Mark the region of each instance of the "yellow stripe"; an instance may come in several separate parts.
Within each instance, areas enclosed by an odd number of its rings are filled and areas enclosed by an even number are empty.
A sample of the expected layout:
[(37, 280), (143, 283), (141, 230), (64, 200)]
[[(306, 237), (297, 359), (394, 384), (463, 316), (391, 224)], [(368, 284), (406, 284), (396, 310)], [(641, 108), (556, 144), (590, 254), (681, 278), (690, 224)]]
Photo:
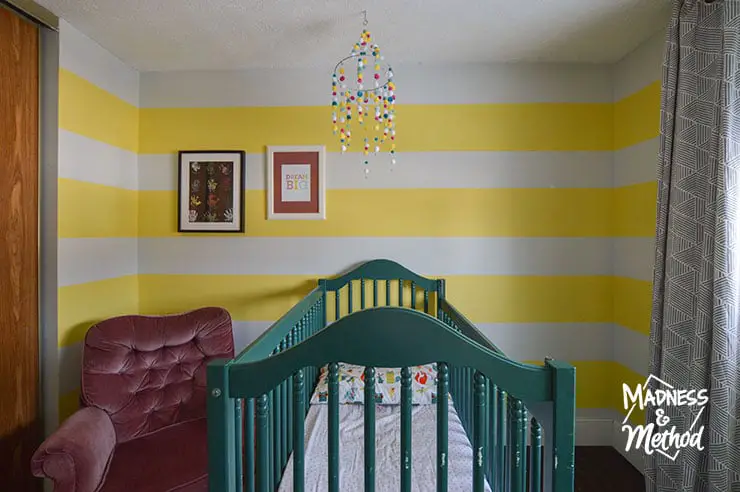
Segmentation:
[[(607, 276), (467, 276), (446, 276), (450, 300), (473, 322), (612, 322), (611, 278)], [(247, 321), (276, 320), (317, 285), (315, 276), (283, 275), (165, 275), (143, 274), (139, 276), (141, 311), (146, 314), (160, 314), (180, 312), (204, 306), (218, 305), (228, 309), (234, 320)]]
[[(382, 236), (411, 237), (492, 237), (607, 237), (611, 235), (612, 189), (423, 189), (327, 190), (327, 221), (266, 221), (266, 193), (262, 190), (248, 190), (246, 194), (246, 236), (329, 236), (354, 237)], [(143, 237), (164, 236), (177, 236), (176, 221), (177, 196), (175, 191), (140, 191), (139, 235)]]
[(76, 411), (79, 409), (79, 403), (80, 391), (78, 388), (67, 393), (60, 395), (58, 404), (59, 420), (60, 424), (69, 417)]
[(656, 81), (614, 104), (614, 146), (616, 150), (648, 140), (659, 135), (660, 125), (660, 115), (661, 81)]
[(614, 188), (614, 202), (613, 207), (614, 219), (614, 236), (619, 237), (654, 237), (656, 225), (657, 197), (657, 182), (648, 182), (638, 184)]
[(622, 277), (613, 277), (613, 284), (614, 312), (614, 322), (625, 327), (646, 335), (650, 334), (651, 317), (652, 307), (652, 282)]
[[(418, 105), (400, 105), (397, 109), (397, 151), (499, 150), (504, 151), (576, 150), (610, 151), (613, 146), (613, 104), (536, 103), (530, 104)], [(298, 106), (290, 107), (162, 108), (141, 108), (140, 113), (140, 153), (173, 153), (182, 149), (213, 148), (235, 148), (257, 153), (264, 152), (266, 145), (326, 144), (329, 151), (340, 151), (338, 136), (332, 135), (330, 106)], [(354, 137), (361, 143), (362, 130)]]
[[(71, 179), (62, 178), (58, 179), (58, 229), (60, 238), (83, 237), (137, 237), (138, 203), (138, 192), (130, 190)], [(174, 222), (174, 216), (170, 216), (170, 222)]]
[(138, 279), (136, 275), (127, 276), (87, 283), (61, 287), (58, 290), (58, 303), (59, 307), (58, 322), (58, 338), (59, 346), (67, 346), (82, 341), (89, 328), (94, 324), (102, 320), (119, 315), (138, 314), (139, 298)]
[(139, 109), (125, 101), (66, 69), (59, 69), (59, 124), (61, 128), (134, 152), (138, 152), (139, 128)]

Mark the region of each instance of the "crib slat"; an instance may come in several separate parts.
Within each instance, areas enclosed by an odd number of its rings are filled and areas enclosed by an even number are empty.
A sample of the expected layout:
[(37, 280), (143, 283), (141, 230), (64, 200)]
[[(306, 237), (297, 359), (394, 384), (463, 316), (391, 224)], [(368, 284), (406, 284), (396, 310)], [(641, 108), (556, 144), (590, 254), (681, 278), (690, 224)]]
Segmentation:
[(293, 414), (297, 417), (292, 421), (293, 433), (293, 464), (294, 468), (293, 473), (293, 488), (294, 492), (304, 492), (305, 471), (304, 438), (305, 431), (304, 422), (302, 416), (305, 412), (304, 407), (304, 381), (303, 370), (298, 370), (293, 377), (293, 395), (294, 409)]
[(448, 422), (449, 418), (448, 411), (449, 371), (447, 363), (438, 363), (437, 384), (437, 463), (437, 492), (447, 492), (448, 488), (448, 465), (447, 461), (448, 451)]
[(403, 295), (404, 283), (403, 279), (398, 279), (398, 306), (400, 307), (404, 307), (403, 299)]
[(338, 383), (338, 365), (335, 361), (329, 364), (328, 381), (328, 402), (329, 408), (328, 423), (329, 429), (328, 438), (328, 452), (329, 492), (339, 492), (339, 406)]
[(364, 458), (365, 462), (364, 473), (364, 492), (375, 492), (375, 388), (375, 369), (372, 367), (366, 367), (364, 373), (365, 378), (364, 387)]
[(254, 492), (255, 462), (255, 426), (255, 401), (253, 398), (245, 399), (244, 426), (244, 480), (246, 492)]
[(474, 389), (474, 426), (473, 447), (474, 453), (473, 476), (473, 488), (474, 492), (484, 492), (485, 476), (485, 463), (486, 459), (485, 452), (485, 437), (486, 433), (485, 418), (486, 407), (485, 390), (485, 378), (482, 373), (476, 371), (474, 378), (475, 382)]
[(340, 309), (341, 301), (340, 290), (339, 288), (334, 292), (336, 292), (335, 307), (335, 321), (339, 319), (340, 317)]
[[(287, 452), (289, 457), (293, 449), (293, 409), (293, 397), (294, 397), (292, 389), (295, 382), (292, 376), (288, 378), (287, 405), (287, 430), (288, 448)], [(288, 335), (288, 342), (287, 344), (288, 348), (292, 347), (294, 343), (293, 329)]]
[(269, 405), (270, 419), (270, 435), (269, 439), (270, 451), (270, 468), (271, 472), (270, 483), (270, 489), (274, 490), (276, 481), (279, 480), (278, 471), (278, 458), (277, 454), (278, 450), (277, 442), (280, 440), (277, 437), (278, 428), (277, 417), (279, 413), (277, 398), (277, 392), (275, 388), (270, 392), (270, 401)]
[(386, 306), (390, 306), (391, 304), (391, 282), (388, 278), (388, 280), (386, 280)]
[(361, 308), (363, 311), (366, 307), (366, 304), (365, 279), (361, 277), (360, 281), (361, 291)]
[(416, 284), (412, 280), (411, 285), (411, 307), (412, 309), (416, 309)]
[(274, 462), (273, 466), (274, 484), (279, 482), (281, 474), (281, 465), (282, 461), (281, 456), (282, 434), (283, 429), (280, 422), (282, 403), (282, 398), (281, 385), (278, 385), (274, 390), (274, 394), (273, 398), (274, 404), (272, 407), (273, 435), (273, 458)]
[(271, 472), (269, 469), (269, 457), (270, 453), (269, 438), (269, 426), (268, 422), (269, 414), (269, 398), (266, 394), (260, 396), (257, 400), (257, 420), (256, 424), (257, 428), (257, 488), (258, 492), (269, 492)]
[(374, 307), (377, 307), (379, 302), (378, 297), (378, 289), (377, 280), (373, 280), (373, 303)]
[(507, 440), (507, 392), (500, 390), (498, 396), (498, 403), (497, 408), (498, 414), (497, 437), (497, 447), (499, 451), (497, 457), (496, 465), (497, 473), (495, 474), (497, 484), (496, 491), (504, 492), (506, 484), (506, 478), (508, 475), (506, 464), (506, 456), (511, 450), (506, 446)]
[(498, 446), (498, 406), (497, 402), (498, 398), (498, 387), (491, 383), (489, 393), (488, 406), (489, 410), (488, 412), (490, 417), (489, 422), (489, 449), (487, 457), (488, 459), (488, 470), (489, 484), (493, 489), (495, 486), (494, 479), (496, 468), (496, 458), (499, 451)]
[(430, 314), (429, 311), (429, 292), (426, 288), (424, 291), (424, 312), (428, 314)]
[(348, 314), (351, 314), (353, 311), (353, 281), (351, 280), (347, 282), (348, 288), (348, 302), (347, 300), (348, 308)]
[(531, 419), (531, 459), (530, 464), (529, 487), (530, 492), (543, 492), (542, 473), (542, 430), (538, 421), (534, 418)]
[(510, 450), (511, 460), (510, 468), (511, 492), (524, 492), (524, 482), (522, 478), (522, 470), (524, 466), (524, 444), (521, 438), (524, 434), (523, 423), (527, 421), (522, 418), (523, 412), (523, 405), (521, 401), (513, 398), (510, 402), (511, 415), (512, 419), (510, 427), (512, 449)]
[(412, 401), (411, 378), (411, 370), (407, 367), (401, 368), (401, 492), (411, 492), (411, 484), (412, 444), (412, 424), (411, 415)]
[(235, 465), (235, 477), (238, 491), (243, 490), (243, 482), (244, 478), (243, 471), (243, 458), (242, 447), (244, 442), (243, 439), (243, 404), (244, 400), (238, 398), (234, 400), (234, 420), (235, 418), (234, 434), (235, 456), (236, 456)]

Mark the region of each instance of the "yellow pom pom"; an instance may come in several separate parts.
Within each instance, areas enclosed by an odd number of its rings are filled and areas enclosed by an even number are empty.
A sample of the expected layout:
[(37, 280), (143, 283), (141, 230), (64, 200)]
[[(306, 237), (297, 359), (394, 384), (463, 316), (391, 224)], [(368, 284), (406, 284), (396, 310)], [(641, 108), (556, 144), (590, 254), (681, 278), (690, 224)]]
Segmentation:
[(343, 67), (340, 67), (339, 72), (340, 74), (344, 74), (345, 72)]

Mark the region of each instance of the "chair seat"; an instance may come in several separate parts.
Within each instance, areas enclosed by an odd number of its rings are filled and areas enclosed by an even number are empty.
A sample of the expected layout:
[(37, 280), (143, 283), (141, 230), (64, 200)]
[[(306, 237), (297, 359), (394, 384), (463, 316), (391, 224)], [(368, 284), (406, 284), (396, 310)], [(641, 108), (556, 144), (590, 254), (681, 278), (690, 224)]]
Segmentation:
[(207, 424), (205, 417), (166, 427), (151, 434), (117, 445), (103, 486), (100, 492), (167, 492), (171, 491), (184, 492), (208, 492)]

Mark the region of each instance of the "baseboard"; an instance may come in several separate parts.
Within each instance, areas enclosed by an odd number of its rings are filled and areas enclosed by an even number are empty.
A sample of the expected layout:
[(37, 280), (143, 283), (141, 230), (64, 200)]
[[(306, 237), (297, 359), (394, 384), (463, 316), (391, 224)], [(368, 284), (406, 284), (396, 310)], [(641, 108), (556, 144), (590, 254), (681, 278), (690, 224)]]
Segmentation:
[(584, 409), (578, 411), (576, 422), (576, 446), (610, 446), (614, 448), (637, 469), (640, 473), (644, 474), (644, 453), (634, 449), (626, 451), (628, 434), (621, 430), (623, 416), (618, 412), (607, 409)]

